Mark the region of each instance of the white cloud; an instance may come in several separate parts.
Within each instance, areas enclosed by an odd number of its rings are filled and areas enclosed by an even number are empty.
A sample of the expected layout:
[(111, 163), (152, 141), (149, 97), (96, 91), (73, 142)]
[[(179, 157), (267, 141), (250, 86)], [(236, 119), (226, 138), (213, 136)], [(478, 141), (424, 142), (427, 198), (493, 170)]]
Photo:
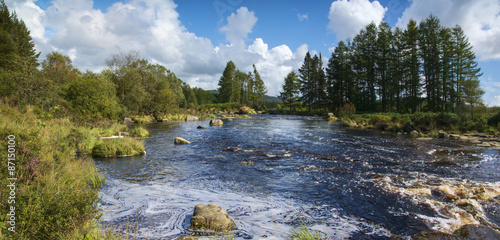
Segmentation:
[(414, 0), (409, 8), (404, 11), (402, 16), (398, 22), (398, 26), (405, 27), (409, 20), (412, 19), (419, 21), (428, 17), (431, 13), (436, 16), (441, 20), (441, 24), (448, 27), (452, 27), (457, 24), (461, 26), (469, 38), (471, 43), (481, 60), (496, 59), (500, 59), (500, 0), (490, 0), (472, 1), (462, 0), (458, 1), (454, 0), (442, 0), (438, 1), (432, 0)]
[(302, 14), (298, 13), (297, 15), (300, 22), (305, 21), (303, 20), (308, 20), (308, 13)]
[(343, 40), (354, 37), (364, 27), (372, 22), (377, 24), (381, 22), (387, 9), (382, 6), (378, 1), (371, 2), (368, 0), (339, 0), (332, 2), (328, 17), (330, 21), (327, 28), (337, 34), (337, 40)]
[(227, 19), (227, 24), (219, 29), (219, 31), (225, 34), (228, 41), (234, 46), (240, 47), (245, 45), (245, 40), (248, 36), (249, 33), (251, 33), (253, 28), (257, 21), (257, 17), (253, 11), (249, 11), (247, 7), (242, 7), (237, 9), (236, 13), (232, 13)]
[(254, 12), (242, 7), (228, 17), (227, 24), (220, 29), (231, 45), (220, 44), (215, 47), (210, 39), (198, 36), (188, 30), (179, 19), (174, 0), (135, 0), (114, 3), (104, 12), (94, 8), (92, 0), (53, 0), (51, 5), (44, 11), (34, 4), (34, 0), (6, 0), (7, 6), (18, 13), (19, 18), (23, 19), (32, 33), (37, 50), (42, 52), (41, 61), (49, 52), (58, 51), (70, 57), (74, 65), (82, 70), (101, 71), (105, 66), (105, 60), (120, 51), (126, 53), (131, 50), (138, 51), (141, 57), (147, 59), (152, 63), (164, 65), (188, 84), (206, 89), (216, 89), (218, 81), (227, 62), (232, 59), (238, 68), (246, 72), (253, 71), (252, 65), (255, 64), (267, 86), (271, 96), (279, 94), (284, 78), (288, 72), (299, 67), (307, 50), (307, 45), (300, 46), (294, 53), (285, 44), (269, 49), (263, 39), (256, 38), (250, 46), (246, 46), (245, 41), (258, 20)]

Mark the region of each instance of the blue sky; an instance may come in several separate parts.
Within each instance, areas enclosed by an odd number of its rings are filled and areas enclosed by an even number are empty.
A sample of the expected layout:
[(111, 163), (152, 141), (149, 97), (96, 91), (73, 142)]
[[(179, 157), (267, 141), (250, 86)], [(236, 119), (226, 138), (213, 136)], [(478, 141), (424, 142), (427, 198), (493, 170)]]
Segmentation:
[(257, 66), (271, 95), (278, 95), (287, 72), (300, 68), (305, 52), (320, 53), (326, 60), (339, 40), (354, 36), (362, 27), (371, 22), (387, 21), (392, 26), (405, 27), (409, 19), (421, 20), (432, 14), (438, 16), (444, 26), (461, 25), (473, 45), (483, 72), (482, 86), (486, 91), (484, 99), (489, 106), (500, 105), (500, 82), (498, 76), (500, 72), (500, 21), (500, 0), (467, 1), (445, 0), (382, 0), (378, 1), (360, 0), (319, 0), (315, 1), (295, 0), (277, 0), (273, 1), (247, 0), (109, 0), (102, 1), (79, 0), (5, 0), (9, 9), (15, 10), (31, 30), (37, 49), (42, 52), (42, 60), (46, 53), (58, 51), (71, 57), (75, 66), (83, 70), (101, 71), (105, 66), (105, 60), (113, 54), (133, 50), (138, 51), (142, 58), (164, 65), (189, 84), (207, 89), (215, 89), (226, 62), (232, 59), (242, 71), (250, 71), (253, 63)]

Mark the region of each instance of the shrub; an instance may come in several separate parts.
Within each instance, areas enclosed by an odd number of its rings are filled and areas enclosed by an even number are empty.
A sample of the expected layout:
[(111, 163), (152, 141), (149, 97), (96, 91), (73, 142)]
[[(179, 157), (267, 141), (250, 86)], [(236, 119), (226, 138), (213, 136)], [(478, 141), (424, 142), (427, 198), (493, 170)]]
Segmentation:
[(500, 112), (495, 115), (489, 118), (487, 122), (489, 124), (487, 125), (494, 126), (498, 126), (498, 125), (500, 122)]
[(387, 124), (391, 122), (391, 117), (384, 115), (376, 114), (372, 114), (370, 118), (370, 123), (373, 124), (378, 124), (376, 123), (383, 124)]

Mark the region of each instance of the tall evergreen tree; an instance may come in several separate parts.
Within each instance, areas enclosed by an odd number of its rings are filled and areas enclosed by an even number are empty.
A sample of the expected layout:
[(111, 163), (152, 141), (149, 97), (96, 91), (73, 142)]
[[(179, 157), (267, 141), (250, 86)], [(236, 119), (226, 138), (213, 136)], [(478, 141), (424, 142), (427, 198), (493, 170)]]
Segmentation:
[(227, 64), (219, 81), (219, 88), (218, 90), (219, 94), (218, 99), (219, 97), (219, 102), (225, 103), (226, 102), (234, 102), (233, 90), (233, 83), (235, 76), (236, 68), (233, 62), (229, 61)]
[(348, 47), (344, 42), (345, 41), (340, 41), (332, 54), (331, 58), (329, 59), (328, 64), (326, 71), (327, 85), (327, 89), (329, 101), (331, 105), (331, 110), (337, 110), (345, 104), (345, 103), (354, 101), (355, 97), (354, 81), (353, 77), (354, 77), (350, 62), (350, 51)]
[(264, 97), (267, 92), (267, 89), (264, 82), (260, 76), (254, 63), (253, 68), (254, 69), (253, 74), (255, 79), (254, 82), (254, 86), (256, 98), (256, 103), (259, 107), (263, 104), (264, 100)]
[(442, 27), (438, 18), (432, 15), (429, 16), (429, 17), (421, 22), (419, 26), (420, 32), (419, 46), (421, 51), (420, 54), (423, 61), (423, 73), (425, 81), (425, 86), (427, 102), (427, 109), (431, 111), (440, 111), (442, 108), (442, 84), (440, 84), (441, 70), (441, 39), (439, 35)]
[(314, 70), (313, 59), (310, 54), (311, 53), (307, 52), (304, 58), (304, 62), (299, 70), (300, 76), (300, 81), (301, 85), (300, 89), (301, 95), (301, 102), (311, 110), (313, 106), (314, 100), (314, 89), (313, 74)]
[(421, 103), (420, 98), (422, 93), (421, 89), (422, 87), (420, 73), (421, 64), (420, 57), (419, 41), (420, 37), (419, 28), (418, 30), (417, 22), (411, 19), (408, 24), (403, 34), (404, 40), (404, 51), (403, 49), (404, 60), (403, 67), (404, 65), (405, 86), (404, 103), (407, 107), (413, 113), (417, 111)]
[(290, 110), (291, 110), (293, 105), (299, 101), (300, 85), (300, 80), (298, 75), (293, 71), (291, 71), (284, 80), (283, 88), (283, 92), (280, 92), (280, 96), (281, 100), (285, 103), (285, 105), (289, 106)]

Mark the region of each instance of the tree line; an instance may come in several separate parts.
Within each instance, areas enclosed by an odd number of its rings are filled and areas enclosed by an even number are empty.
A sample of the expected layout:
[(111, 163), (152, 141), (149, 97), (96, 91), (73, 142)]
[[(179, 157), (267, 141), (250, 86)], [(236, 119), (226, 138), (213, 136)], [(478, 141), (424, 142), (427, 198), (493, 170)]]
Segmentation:
[(191, 87), (176, 76), (173, 72), (158, 64), (153, 64), (141, 58), (137, 52), (121, 53), (115, 54), (106, 60), (107, 67), (98, 74), (90, 71), (82, 72), (72, 65), (72, 61), (69, 57), (57, 52), (48, 53), (41, 64), (37, 61), (41, 53), (37, 53), (29, 31), (24, 22), (18, 19), (16, 13), (10, 13), (4, 2), (0, 0), (0, 100), (21, 104), (30, 104), (39, 107), (41, 111), (57, 111), (62, 115), (70, 114), (77, 119), (85, 121), (93, 121), (103, 119), (115, 119), (128, 115), (161, 115), (167, 113), (175, 113), (181, 108), (196, 108), (201, 105), (227, 102), (253, 105), (257, 106), (262, 104), (263, 97), (266, 92), (264, 83), (255, 67), (253, 72), (245, 73), (237, 70), (233, 62), (229, 61), (220, 79), (218, 93), (195, 87)]
[(479, 85), (479, 78), (482, 74), (468, 39), (461, 27), (457, 25), (453, 28), (443, 27), (437, 17), (432, 15), (419, 23), (411, 19), (404, 30), (397, 27), (392, 29), (386, 21), (378, 25), (371, 23), (359, 32), (352, 40), (340, 41), (333, 52), (325, 69), (321, 54), (312, 56), (308, 52), (298, 73), (292, 72), (286, 77), (280, 97), (288, 106), (296, 106), (299, 102), (311, 110), (328, 109), (336, 112), (349, 105), (354, 105), (358, 112), (389, 112), (412, 113), (421, 111), (462, 113), (467, 105), (473, 111), (474, 107), (482, 104), (481, 97), (484, 92)]

